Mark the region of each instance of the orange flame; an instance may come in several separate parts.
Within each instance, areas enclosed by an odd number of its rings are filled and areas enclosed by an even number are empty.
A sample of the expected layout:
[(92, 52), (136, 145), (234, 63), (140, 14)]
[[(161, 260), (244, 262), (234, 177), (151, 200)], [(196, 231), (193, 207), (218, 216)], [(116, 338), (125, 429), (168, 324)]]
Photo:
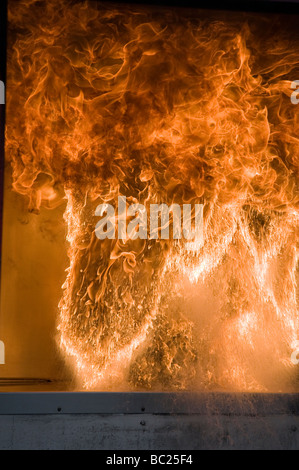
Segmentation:
[[(291, 103), (291, 83), (299, 77), (299, 42), (289, 18), (287, 30), (277, 17), (234, 14), (218, 16), (214, 13), (108, 5), (92, 2), (9, 0), (9, 13), (6, 155), (13, 165), (13, 188), (29, 198), (29, 210), (38, 212), (41, 205), (51, 208), (67, 199), (65, 218), (68, 231), (70, 265), (60, 306), (59, 328), (61, 349), (74, 358), (79, 383), (88, 388), (211, 389), (274, 391), (296, 389), (296, 368), (291, 362), (292, 345), (298, 338), (297, 278), (298, 274), (298, 209), (299, 129), (298, 108)], [(95, 207), (102, 202), (116, 203), (119, 194), (146, 205), (153, 203), (204, 203), (205, 246), (163, 240), (98, 240), (95, 236)]]

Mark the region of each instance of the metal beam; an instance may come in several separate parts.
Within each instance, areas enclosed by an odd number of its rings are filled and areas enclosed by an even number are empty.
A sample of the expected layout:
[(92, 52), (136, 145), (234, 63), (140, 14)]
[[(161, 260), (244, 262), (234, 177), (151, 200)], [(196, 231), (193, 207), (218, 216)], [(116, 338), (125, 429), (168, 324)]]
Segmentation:
[(241, 416), (292, 415), (299, 416), (299, 394), (275, 394), (221, 393), (193, 393), (189, 392), (173, 393), (162, 393), (134, 392), (130, 393), (106, 392), (20, 392), (9, 393), (2, 392), (0, 396), (0, 415), (53, 414), (141, 414), (145, 413), (156, 414), (189, 414), (212, 415)]

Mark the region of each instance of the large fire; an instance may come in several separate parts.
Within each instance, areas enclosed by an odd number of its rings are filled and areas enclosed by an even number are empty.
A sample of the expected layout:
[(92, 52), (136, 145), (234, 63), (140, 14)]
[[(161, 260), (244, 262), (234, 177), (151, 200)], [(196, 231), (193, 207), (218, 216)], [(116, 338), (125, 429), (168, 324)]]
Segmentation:
[[(297, 302), (298, 246), (299, 108), (291, 102), (292, 82), (299, 78), (299, 39), (290, 17), (288, 30), (281, 26), (278, 18), (239, 14), (217, 15), (211, 13), (85, 2), (21, 0), (9, 0), (6, 155), (13, 167), (13, 189), (29, 198), (29, 210), (38, 213), (41, 206), (51, 208), (66, 202), (65, 216), (70, 263), (59, 308), (58, 326), (60, 347), (73, 361), (78, 384), (88, 389), (140, 389), (163, 390), (177, 389), (257, 391), (285, 391), (298, 389), (298, 367), (290, 359), (299, 335)], [(119, 195), (126, 195), (128, 203), (204, 204), (204, 246), (174, 240), (97, 240), (95, 209), (102, 202), (116, 203)]]

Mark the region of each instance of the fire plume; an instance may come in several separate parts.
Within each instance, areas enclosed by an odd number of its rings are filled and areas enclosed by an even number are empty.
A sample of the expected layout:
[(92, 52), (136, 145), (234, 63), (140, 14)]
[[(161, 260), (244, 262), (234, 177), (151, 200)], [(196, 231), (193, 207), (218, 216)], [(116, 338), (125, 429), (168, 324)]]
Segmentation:
[[(299, 78), (299, 39), (291, 20), (287, 29), (278, 17), (232, 14), (121, 5), (93, 2), (9, 0), (6, 154), (12, 165), (14, 190), (27, 197), (29, 210), (38, 213), (41, 206), (51, 208), (66, 202), (65, 217), (70, 264), (59, 308), (58, 330), (60, 348), (73, 359), (79, 387), (104, 390), (121, 388), (268, 391), (295, 390), (298, 385), (298, 369), (291, 363), (292, 345), (298, 338), (298, 302), (299, 114), (291, 99), (293, 81)], [(128, 202), (139, 202), (147, 207), (153, 203), (204, 204), (204, 245), (170, 240), (98, 240), (95, 235), (95, 208), (104, 201), (115, 205), (119, 195), (126, 195)]]

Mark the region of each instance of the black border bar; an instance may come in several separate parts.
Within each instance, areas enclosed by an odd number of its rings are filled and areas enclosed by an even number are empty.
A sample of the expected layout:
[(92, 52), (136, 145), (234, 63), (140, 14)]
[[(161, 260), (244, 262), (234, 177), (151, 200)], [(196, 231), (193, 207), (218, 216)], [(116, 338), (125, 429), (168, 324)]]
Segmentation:
[[(288, 14), (299, 14), (299, 0), (218, 0), (151, 0), (99, 0), (99, 3), (121, 4), (146, 6), (169, 7), (177, 7), (197, 9), (217, 10), (222, 11), (256, 12)], [(79, 2), (84, 0), (73, 0)]]

